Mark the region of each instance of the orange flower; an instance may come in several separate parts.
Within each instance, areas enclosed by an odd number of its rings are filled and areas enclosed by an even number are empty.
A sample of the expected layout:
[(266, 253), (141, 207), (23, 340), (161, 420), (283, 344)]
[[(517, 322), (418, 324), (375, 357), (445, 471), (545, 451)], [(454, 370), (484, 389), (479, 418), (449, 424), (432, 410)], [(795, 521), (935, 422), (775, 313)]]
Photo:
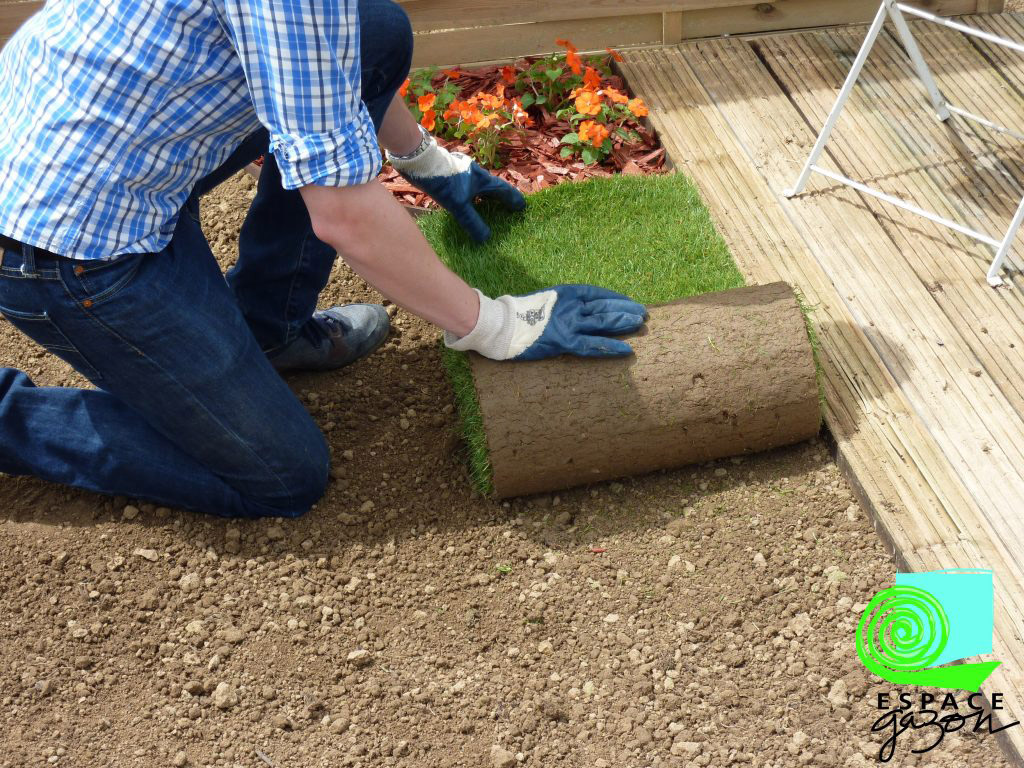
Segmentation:
[(477, 122), (482, 115), (479, 109), (474, 103), (476, 100), (474, 96), (474, 99), (461, 101), (457, 100), (453, 101), (443, 115), (446, 120), (457, 115), (463, 121), (471, 123)]
[(510, 65), (502, 66), (500, 70), (502, 79), (509, 84), (514, 84), (516, 80), (516, 69)]
[(614, 61), (618, 62), (622, 62), (624, 60), (621, 54), (612, 48), (608, 47), (606, 50)]
[(555, 39), (555, 44), (561, 47), (566, 48), (568, 52), (576, 53), (578, 50), (576, 46), (572, 44), (569, 40), (561, 38)]
[(581, 114), (594, 116), (600, 113), (601, 109), (601, 96), (594, 92), (590, 91), (584, 91), (579, 93), (575, 100), (575, 109)]
[(499, 109), (505, 104), (505, 100), (502, 95), (494, 94), (488, 94), (481, 92), (477, 95), (481, 105), (486, 109), (494, 110)]
[(566, 62), (569, 66), (572, 72), (577, 75), (581, 74), (582, 70), (582, 65), (580, 57), (576, 53), (574, 49), (568, 49), (566, 55)]
[(401, 86), (399, 90), (399, 95), (400, 93), (401, 98), (405, 99), (407, 94), (410, 83), (410, 79), (406, 78), (404, 82)]
[(462, 75), (461, 71), (450, 69), (445, 69), (441, 71), (447, 78), (452, 79), (459, 79)]
[(621, 92), (611, 87), (605, 87), (602, 92), (612, 102), (616, 104), (623, 104), (629, 102), (629, 97)]
[(429, 108), (422, 116), (420, 123), (427, 131), (431, 131), (435, 128), (436, 115), (435, 111)]
[(476, 129), (481, 130), (487, 128), (496, 118), (496, 116), (492, 114), (478, 114), (478, 116), (474, 123)]
[(640, 98), (634, 98), (628, 102), (628, 108), (636, 117), (644, 117), (649, 114), (649, 110)]
[(459, 108), (459, 112), (461, 119), (472, 122), (475, 122), (481, 114), (479, 110), (472, 101), (467, 100), (460, 103)]
[(432, 93), (428, 93), (418, 97), (417, 105), (422, 113), (431, 110), (436, 100), (436, 94)]
[(530, 126), (534, 123), (523, 108), (519, 100), (514, 100), (511, 102), (513, 119), (520, 125)]
[(587, 66), (585, 72), (583, 79), (584, 85), (587, 88), (593, 90), (600, 88), (601, 82), (601, 77), (597, 71), (593, 67)]
[(578, 130), (578, 134), (580, 141), (590, 141), (594, 147), (600, 147), (605, 140), (609, 138), (610, 132), (605, 126), (591, 120), (581, 122)]

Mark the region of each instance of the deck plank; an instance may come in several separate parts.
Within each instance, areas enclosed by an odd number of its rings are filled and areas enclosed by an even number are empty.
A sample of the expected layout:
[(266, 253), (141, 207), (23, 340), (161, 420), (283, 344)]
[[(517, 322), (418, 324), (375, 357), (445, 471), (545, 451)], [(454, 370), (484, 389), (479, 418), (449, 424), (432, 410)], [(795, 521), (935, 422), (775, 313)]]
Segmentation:
[[(1014, 514), (1024, 500), (1024, 393), (1024, 296), (1021, 291), (992, 291), (983, 280), (989, 251), (959, 235), (817, 176), (805, 197), (786, 202), (780, 194), (795, 178), (863, 36), (863, 27), (741, 40), (717, 40), (629, 53), (623, 69), (633, 88), (652, 103), (652, 119), (676, 163), (694, 178), (742, 269), (752, 281), (788, 279), (816, 306), (828, 404), (826, 420), (837, 441), (840, 458), (905, 568), (990, 567), (995, 571), (997, 594), (995, 653), (1006, 662), (989, 686), (1006, 693), (1010, 713), (1022, 713), (1024, 646), (1018, 628), (1024, 615), (1024, 550), (1014, 534)], [(1004, 227), (1024, 188), (1020, 148), (986, 130), (950, 130), (928, 116), (917, 81), (901, 65), (902, 50), (887, 34), (830, 147), (830, 165), (975, 227), (993, 231)], [(995, 119), (1024, 111), (1024, 95), (1006, 82), (1018, 73), (994, 70), (986, 52), (955, 34), (925, 37), (926, 56), (946, 58), (937, 73), (946, 92), (969, 110), (1004, 96)], [(1024, 739), (1012, 728), (1006, 735), (1017, 760), (1024, 754)], [(905, 113), (917, 105), (921, 124), (903, 125)], [(997, 16), (984, 22), (994, 28), (1020, 22)]]

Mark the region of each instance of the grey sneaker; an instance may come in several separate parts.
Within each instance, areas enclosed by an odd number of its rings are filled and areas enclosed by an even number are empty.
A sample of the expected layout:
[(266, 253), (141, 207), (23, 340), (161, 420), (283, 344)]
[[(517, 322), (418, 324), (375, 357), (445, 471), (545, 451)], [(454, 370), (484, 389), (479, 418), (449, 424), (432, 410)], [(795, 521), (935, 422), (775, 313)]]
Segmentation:
[(287, 346), (270, 356), (270, 362), (280, 372), (299, 370), (319, 371), (337, 369), (371, 353), (383, 343), (389, 332), (389, 316), (383, 306), (374, 304), (351, 304), (316, 311), (296, 339)]

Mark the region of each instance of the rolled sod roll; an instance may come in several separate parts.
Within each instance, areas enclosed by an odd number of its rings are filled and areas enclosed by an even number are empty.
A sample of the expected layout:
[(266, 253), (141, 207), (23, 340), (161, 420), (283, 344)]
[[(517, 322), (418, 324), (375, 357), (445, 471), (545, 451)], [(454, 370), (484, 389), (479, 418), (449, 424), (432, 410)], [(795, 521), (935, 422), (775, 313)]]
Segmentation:
[(630, 339), (636, 354), (629, 358), (600, 360), (565, 357), (525, 363), (493, 362), (474, 354), (471, 362), (492, 471), (493, 492), (498, 498), (543, 492), (780, 447), (816, 436), (821, 418), (815, 362), (803, 314), (791, 286), (780, 282), (701, 295), (649, 308), (650, 319), (642, 331)]

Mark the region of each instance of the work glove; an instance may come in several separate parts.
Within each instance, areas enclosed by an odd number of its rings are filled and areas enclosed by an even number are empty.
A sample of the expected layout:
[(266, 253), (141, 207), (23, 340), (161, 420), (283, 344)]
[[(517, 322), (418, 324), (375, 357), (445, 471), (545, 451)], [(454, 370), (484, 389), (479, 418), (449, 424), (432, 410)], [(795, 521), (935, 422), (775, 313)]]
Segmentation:
[(522, 296), (502, 296), (493, 300), (479, 293), (480, 309), (477, 324), (469, 334), (459, 338), (449, 333), (445, 333), (445, 345), (457, 351), (473, 350), (493, 360), (537, 360), (564, 354), (588, 357), (618, 357), (630, 355), (633, 349), (624, 341), (608, 337), (634, 332), (642, 326), (647, 316), (645, 307), (627, 297), (603, 288), (587, 285), (561, 285)]
[(435, 138), (421, 128), (423, 139), (419, 149), (410, 155), (400, 156), (387, 152), (387, 157), (397, 171), (411, 184), (429, 195), (450, 213), (473, 240), (484, 243), (490, 236), (490, 229), (473, 206), (476, 197), (496, 199), (509, 211), (520, 211), (526, 207), (525, 196), (513, 186), (489, 173), (467, 155), (457, 152), (450, 152), (436, 142)]

